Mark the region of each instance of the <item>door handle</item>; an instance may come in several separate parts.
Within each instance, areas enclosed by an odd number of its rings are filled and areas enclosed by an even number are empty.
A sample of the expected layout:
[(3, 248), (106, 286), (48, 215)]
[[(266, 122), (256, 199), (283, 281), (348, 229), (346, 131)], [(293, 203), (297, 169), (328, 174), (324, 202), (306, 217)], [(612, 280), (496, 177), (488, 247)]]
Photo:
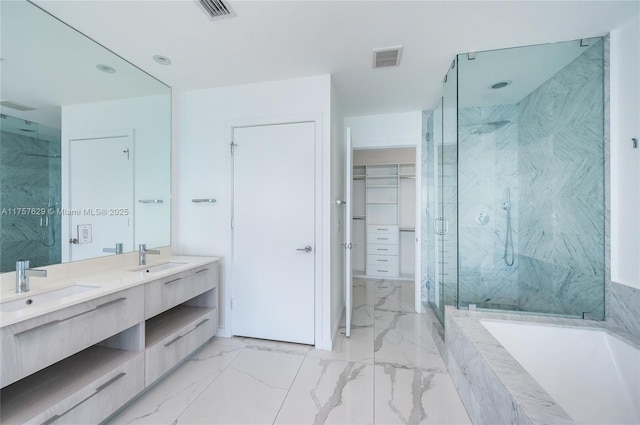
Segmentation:
[(312, 247), (309, 245), (308, 245), (303, 248), (300, 248), (296, 250), (299, 251), (303, 251), (307, 253), (311, 252), (312, 251)]

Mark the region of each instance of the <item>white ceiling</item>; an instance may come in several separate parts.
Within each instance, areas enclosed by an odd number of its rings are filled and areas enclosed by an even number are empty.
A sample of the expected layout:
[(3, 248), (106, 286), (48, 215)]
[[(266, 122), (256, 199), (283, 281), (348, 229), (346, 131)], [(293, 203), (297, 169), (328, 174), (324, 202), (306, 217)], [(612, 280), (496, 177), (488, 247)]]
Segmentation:
[[(194, 0), (80, 1), (34, 0), (40, 6), (179, 91), (301, 77), (327, 73), (332, 75), (346, 116), (409, 111), (434, 108), (440, 95), (442, 79), (455, 55), (460, 53), (577, 39), (603, 35), (620, 25), (639, 11), (640, 2), (634, 1), (271, 1), (230, 1), (237, 18), (211, 21)], [(404, 45), (400, 68), (372, 69), (372, 48)], [(151, 57), (156, 54), (166, 55), (174, 62), (169, 67), (156, 64)]]

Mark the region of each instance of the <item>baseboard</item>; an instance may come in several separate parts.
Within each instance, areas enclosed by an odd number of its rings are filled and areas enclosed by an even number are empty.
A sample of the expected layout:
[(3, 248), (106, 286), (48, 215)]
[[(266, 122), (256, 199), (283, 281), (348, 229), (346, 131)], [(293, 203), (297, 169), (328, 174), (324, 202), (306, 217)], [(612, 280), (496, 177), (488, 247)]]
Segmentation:
[(343, 304), (340, 310), (340, 313), (333, 328), (331, 332), (331, 339), (329, 340), (324, 339), (317, 343), (314, 348), (322, 350), (332, 351), (334, 345), (338, 335), (340, 328), (341, 323), (346, 310), (345, 309), (345, 305)]
[(215, 337), (230, 338), (233, 336), (228, 332), (226, 328), (222, 327), (219, 327), (215, 335)]

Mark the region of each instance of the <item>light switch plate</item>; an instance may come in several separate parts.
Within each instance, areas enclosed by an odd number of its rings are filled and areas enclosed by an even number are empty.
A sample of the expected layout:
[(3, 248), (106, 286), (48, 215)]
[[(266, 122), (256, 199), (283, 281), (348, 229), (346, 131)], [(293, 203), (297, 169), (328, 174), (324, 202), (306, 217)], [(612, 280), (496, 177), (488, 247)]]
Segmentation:
[(77, 228), (77, 235), (78, 243), (80, 244), (91, 243), (92, 241), (92, 227), (89, 223), (84, 225), (78, 225)]

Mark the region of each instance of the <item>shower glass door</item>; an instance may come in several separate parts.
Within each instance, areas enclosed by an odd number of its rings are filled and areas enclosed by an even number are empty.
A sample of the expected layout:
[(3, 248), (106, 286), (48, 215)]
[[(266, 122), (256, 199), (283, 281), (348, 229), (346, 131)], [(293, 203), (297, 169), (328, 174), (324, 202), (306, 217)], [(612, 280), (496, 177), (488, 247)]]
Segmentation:
[(458, 158), (459, 306), (464, 308), (473, 303), (478, 308), (520, 311), (604, 320), (605, 257), (604, 126), (604, 39), (592, 38), (587, 42), (575, 41), (458, 55)]
[(448, 73), (444, 84), (443, 97), (428, 121), (429, 137), (426, 141), (426, 169), (428, 184), (426, 215), (428, 224), (427, 246), (427, 276), (429, 305), (440, 321), (444, 324), (444, 310), (447, 305), (455, 306), (457, 301), (458, 284), (457, 267), (457, 66), (454, 60)]

